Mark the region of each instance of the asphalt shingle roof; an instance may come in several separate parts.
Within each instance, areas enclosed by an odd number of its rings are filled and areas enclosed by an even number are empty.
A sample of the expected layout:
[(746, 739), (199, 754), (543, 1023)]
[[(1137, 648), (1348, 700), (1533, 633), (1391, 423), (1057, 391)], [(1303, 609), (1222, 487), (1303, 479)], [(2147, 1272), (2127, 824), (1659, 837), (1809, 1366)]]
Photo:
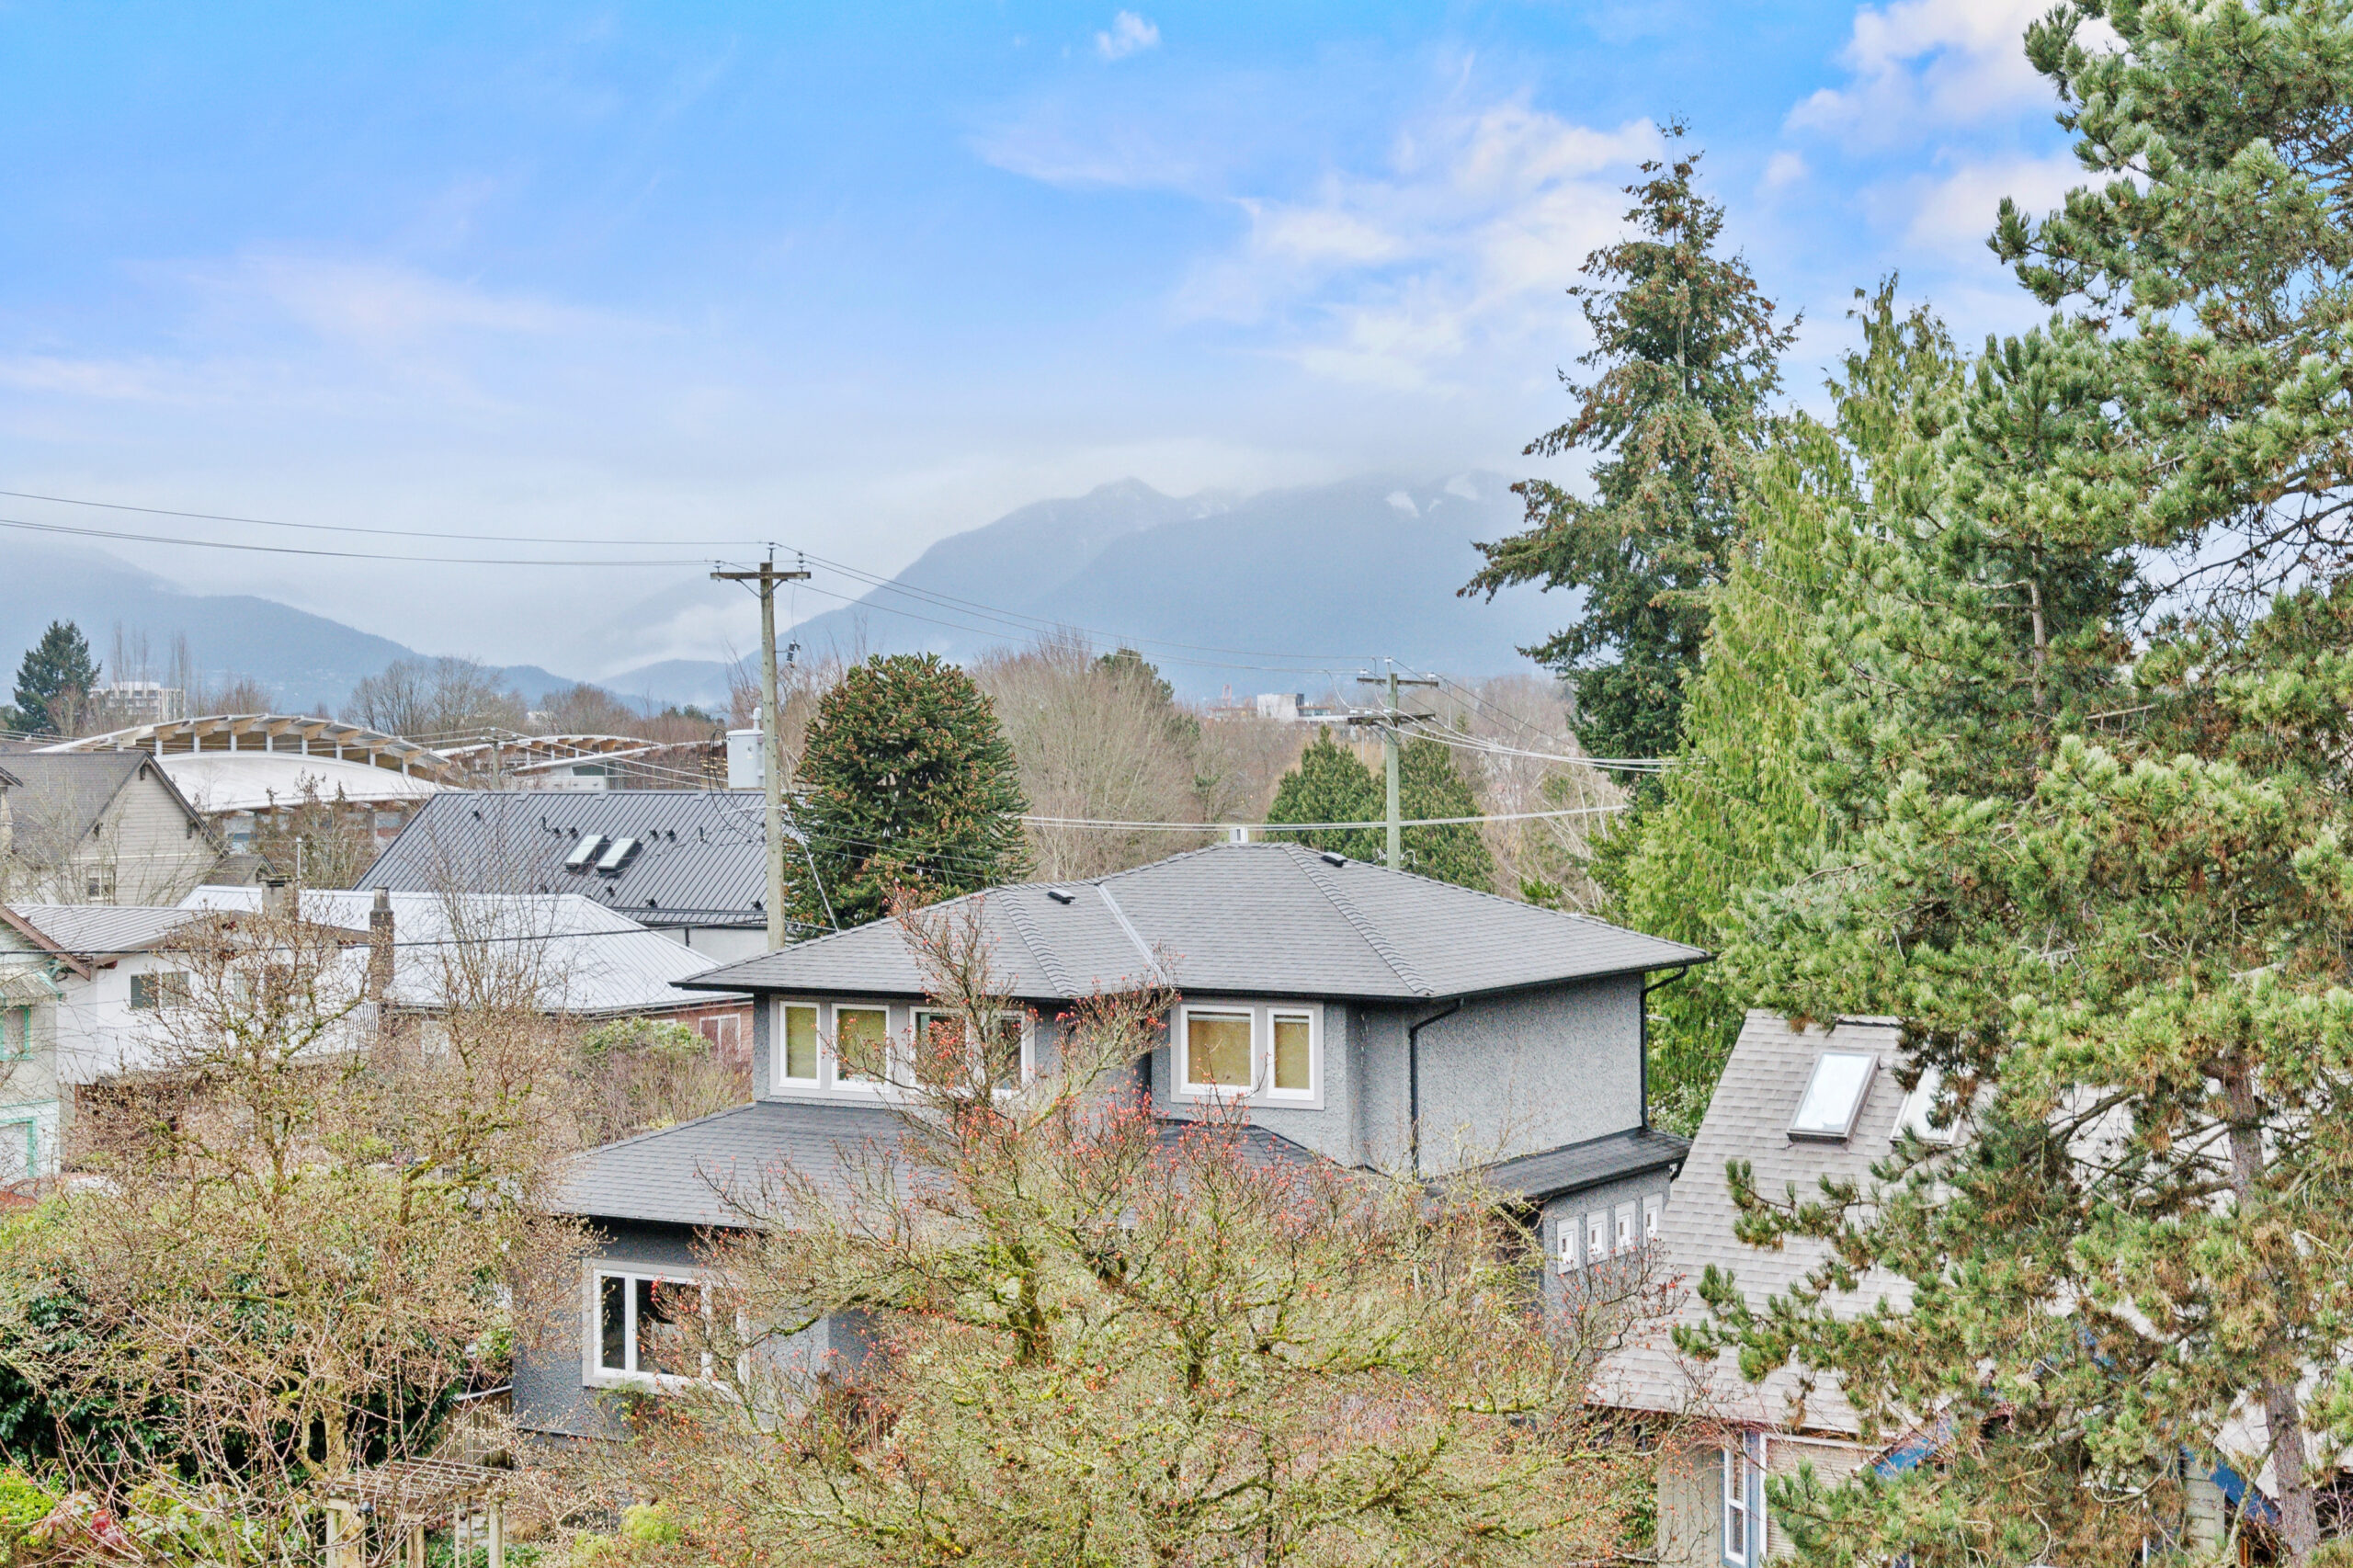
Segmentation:
[[(740, 1228), (762, 1208), (761, 1196), (771, 1177), (790, 1168), (833, 1199), (849, 1197), (860, 1166), (893, 1158), (904, 1126), (897, 1113), (884, 1108), (758, 1101), (576, 1155), (558, 1189), (555, 1203), (562, 1211), (598, 1219), (657, 1221), (705, 1228)], [(1257, 1165), (1313, 1160), (1320, 1157), (1263, 1128), (1236, 1128), (1243, 1158)], [(1162, 1137), (1178, 1138), (1192, 1122), (1164, 1121)]]
[(16, 781), (9, 789), (9, 808), (14, 824), (13, 853), (28, 864), (43, 867), (61, 863), (72, 855), (123, 789), (143, 771), (151, 771), (193, 821), (197, 815), (170, 778), (147, 755), (139, 752), (62, 753), (31, 751), (9, 753), (8, 770)]
[[(1158, 972), (1185, 990), (1407, 1002), (1679, 966), (1706, 960), (1705, 951), (1609, 925), (1357, 861), (1332, 862), (1297, 844), (1255, 844), (1210, 846), (1090, 881), (1005, 886), (979, 894), (998, 983), (1011, 995), (1051, 1000), (1140, 982)], [(922, 995), (925, 983), (896, 926), (886, 919), (715, 970), (689, 983), (770, 991)]]
[[(359, 887), (414, 892), (440, 892), (453, 877), (464, 892), (577, 894), (647, 926), (766, 926), (763, 801), (757, 792), (734, 790), (611, 790), (576, 793), (547, 791), (445, 791), (428, 800), (359, 881)], [(583, 835), (639, 838), (644, 846), (616, 874), (565, 870), (563, 862)]]
[[(1827, 1243), (1791, 1237), (1778, 1251), (1749, 1247), (1736, 1239), (1725, 1166), (1730, 1160), (1750, 1160), (1759, 1194), (1779, 1199), (1791, 1185), (1802, 1199), (1819, 1195), (1822, 1177), (1850, 1178), (1868, 1190), (1870, 1165), (1890, 1153), (1905, 1096), (1893, 1071), (1902, 1059), (1897, 1027), (1889, 1020), (1841, 1019), (1829, 1028), (1795, 1029), (1773, 1014), (1750, 1012), (1665, 1209), (1656, 1267), (1680, 1281), (1681, 1297), (1671, 1320), (1605, 1363), (1595, 1387), (1597, 1401), (1620, 1407), (1705, 1415), (1742, 1424), (1855, 1433), (1858, 1420), (1827, 1373), (1809, 1391), (1799, 1369), (1781, 1366), (1758, 1385), (1745, 1381), (1730, 1351), (1711, 1364), (1688, 1361), (1670, 1343), (1672, 1324), (1697, 1324), (1709, 1316), (1694, 1288), (1711, 1264), (1731, 1272), (1752, 1308), (1762, 1313), (1770, 1296), (1785, 1292), (1828, 1256)], [(1819, 1055), (1829, 1050), (1871, 1051), (1880, 1059), (1851, 1133), (1844, 1142), (1793, 1140), (1787, 1134)], [(1829, 1301), (1841, 1315), (1859, 1315), (1882, 1299), (1900, 1310), (1910, 1303), (1908, 1281), (1876, 1269), (1860, 1277), (1858, 1290)]]
[(1484, 1179), (1500, 1191), (1539, 1203), (1555, 1195), (1672, 1166), (1684, 1159), (1692, 1145), (1686, 1140), (1648, 1127), (1625, 1130), (1574, 1143), (1514, 1158), (1485, 1168)]

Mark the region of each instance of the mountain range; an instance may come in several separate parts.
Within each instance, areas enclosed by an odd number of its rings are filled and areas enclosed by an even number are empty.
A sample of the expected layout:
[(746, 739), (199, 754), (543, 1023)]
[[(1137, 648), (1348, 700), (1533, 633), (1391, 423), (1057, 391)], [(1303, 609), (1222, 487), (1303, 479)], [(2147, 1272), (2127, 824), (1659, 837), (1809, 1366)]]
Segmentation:
[[(1321, 688), (1380, 656), (1468, 677), (1528, 668), (1518, 648), (1547, 637), (1574, 606), (1523, 587), (1483, 600), (1455, 596), (1481, 561), (1471, 540), (1496, 539), (1519, 526), (1520, 506), (1502, 476), (1477, 472), (1428, 482), (1370, 477), (1244, 496), (1213, 491), (1176, 498), (1132, 479), (1022, 507), (987, 525), (941, 540), (890, 581), (848, 576), (823, 565), (798, 602), (864, 585), (858, 597), (801, 620), (789, 635), (813, 655), (931, 650), (959, 662), (1065, 627), (1100, 646), (1135, 645), (1187, 696)], [(395, 641), (257, 596), (188, 594), (158, 575), (94, 551), (0, 538), (0, 678), (52, 619), (77, 621), (104, 663), (118, 624), (160, 653), (184, 633), (204, 670), (252, 677), (290, 709), (341, 705), (358, 680), (415, 651)], [(739, 591), (696, 582), (614, 613), (612, 643), (641, 648), (650, 628), (709, 647), (711, 620), (742, 610)], [(729, 666), (718, 659), (672, 658), (602, 673), (597, 683), (632, 701), (726, 703)], [(527, 664), (502, 672), (529, 699), (572, 684), (572, 678)]]

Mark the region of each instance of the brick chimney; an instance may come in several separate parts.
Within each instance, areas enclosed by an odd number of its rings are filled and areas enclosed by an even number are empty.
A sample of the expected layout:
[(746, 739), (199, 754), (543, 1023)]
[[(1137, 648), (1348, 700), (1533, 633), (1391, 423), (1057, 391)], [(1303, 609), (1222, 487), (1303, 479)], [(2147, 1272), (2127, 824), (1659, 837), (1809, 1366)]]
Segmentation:
[(375, 891), (369, 919), (369, 952), (367, 974), (367, 994), (371, 1000), (381, 1002), (387, 997), (393, 977), (394, 944), (394, 918), (388, 890), (381, 887)]

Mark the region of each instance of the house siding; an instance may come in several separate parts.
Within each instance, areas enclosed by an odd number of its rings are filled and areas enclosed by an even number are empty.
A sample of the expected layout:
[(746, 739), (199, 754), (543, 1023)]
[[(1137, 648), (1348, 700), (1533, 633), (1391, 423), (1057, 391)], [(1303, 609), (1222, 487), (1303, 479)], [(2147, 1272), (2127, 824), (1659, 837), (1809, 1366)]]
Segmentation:
[[(651, 1271), (697, 1272), (701, 1263), (699, 1233), (688, 1227), (644, 1222), (606, 1221), (596, 1224), (597, 1242), (577, 1258), (582, 1304), (572, 1312), (558, 1311), (541, 1342), (517, 1346), (512, 1381), (513, 1415), (518, 1429), (549, 1437), (620, 1439), (627, 1436), (619, 1410), (625, 1391), (590, 1382), (589, 1337), (596, 1330), (585, 1282), (596, 1265)], [(856, 1364), (867, 1351), (866, 1325), (853, 1318), (831, 1317), (783, 1341), (771, 1352), (781, 1369), (812, 1376), (835, 1367)]]

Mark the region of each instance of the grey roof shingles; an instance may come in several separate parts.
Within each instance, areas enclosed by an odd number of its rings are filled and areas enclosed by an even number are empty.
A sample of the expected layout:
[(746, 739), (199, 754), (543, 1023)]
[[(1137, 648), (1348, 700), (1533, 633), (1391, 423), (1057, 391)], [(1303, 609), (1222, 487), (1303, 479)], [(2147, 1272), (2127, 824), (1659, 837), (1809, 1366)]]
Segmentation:
[[(790, 1169), (832, 1199), (849, 1195), (862, 1168), (892, 1159), (905, 1127), (899, 1114), (886, 1108), (758, 1101), (584, 1153), (574, 1159), (553, 1200), (559, 1210), (592, 1219), (664, 1222), (703, 1229), (744, 1228), (764, 1207), (763, 1197), (777, 1176)], [(1234, 1129), (1243, 1158), (1257, 1165), (1313, 1160), (1319, 1157), (1267, 1130), (1246, 1126)], [(1182, 1137), (1194, 1123), (1170, 1119), (1161, 1124), (1164, 1140)]]
[[(1705, 951), (1596, 921), (1354, 860), (1335, 865), (1294, 843), (1213, 846), (1087, 882), (1011, 885), (979, 893), (997, 982), (1010, 995), (1051, 1000), (1144, 981), (1158, 960), (1176, 985), (1197, 993), (1244, 993), (1400, 1002), (1494, 992), (1687, 965), (1707, 960)], [(688, 983), (744, 990), (920, 996), (926, 987), (898, 928), (885, 919), (716, 970)]]
[(1556, 1195), (1673, 1166), (1684, 1159), (1691, 1147), (1687, 1140), (1647, 1127), (1638, 1127), (1521, 1156), (1486, 1167), (1482, 1174), (1487, 1183), (1505, 1193), (1539, 1203)]
[[(1752, 1010), (1723, 1071), (1664, 1212), (1657, 1267), (1679, 1282), (1679, 1300), (1670, 1320), (1603, 1364), (1594, 1397), (1620, 1407), (1702, 1415), (1742, 1424), (1854, 1434), (1858, 1419), (1826, 1374), (1809, 1390), (1798, 1369), (1778, 1367), (1758, 1385), (1745, 1381), (1730, 1351), (1712, 1363), (1696, 1363), (1679, 1354), (1669, 1338), (1674, 1324), (1701, 1323), (1709, 1314), (1694, 1288), (1711, 1264), (1731, 1272), (1752, 1308), (1762, 1313), (1768, 1297), (1786, 1291), (1827, 1257), (1827, 1243), (1793, 1237), (1776, 1251), (1745, 1246), (1733, 1233), (1734, 1211), (1725, 1176), (1727, 1161), (1751, 1161), (1758, 1192), (1777, 1199), (1792, 1185), (1801, 1198), (1818, 1195), (1822, 1177), (1851, 1178), (1869, 1190), (1871, 1165), (1889, 1154), (1905, 1096), (1893, 1071), (1902, 1058), (1896, 1024), (1885, 1019), (1841, 1019), (1830, 1028), (1796, 1029), (1773, 1014)], [(1873, 1051), (1880, 1061), (1851, 1134), (1844, 1142), (1791, 1140), (1787, 1133), (1818, 1057), (1828, 1050)], [(1910, 1302), (1907, 1281), (1874, 1270), (1860, 1277), (1858, 1290), (1828, 1303), (1842, 1315), (1859, 1315), (1882, 1301), (1900, 1310)]]
[[(429, 799), (358, 883), (363, 888), (420, 892), (442, 891), (454, 875), (462, 892), (579, 894), (644, 925), (765, 926), (765, 843), (760, 796), (749, 790), (653, 790), (575, 792), (446, 790)], [(563, 860), (585, 834), (639, 838), (643, 846), (630, 864), (615, 874), (565, 870)]]

